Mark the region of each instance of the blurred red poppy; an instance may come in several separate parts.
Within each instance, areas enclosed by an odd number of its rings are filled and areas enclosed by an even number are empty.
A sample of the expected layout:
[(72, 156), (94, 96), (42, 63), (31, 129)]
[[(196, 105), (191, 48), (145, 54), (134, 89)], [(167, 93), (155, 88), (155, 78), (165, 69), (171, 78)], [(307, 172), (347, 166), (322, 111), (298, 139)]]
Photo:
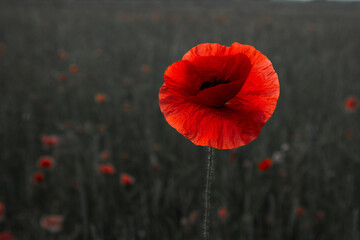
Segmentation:
[(58, 137), (54, 136), (45, 136), (45, 135), (41, 137), (41, 140), (44, 146), (45, 147), (49, 147), (57, 145), (59, 142), (59, 141)]
[(65, 74), (60, 74), (59, 76), (58, 74), (58, 79), (62, 82), (67, 82), (68, 80), (68, 76)]
[(16, 239), (14, 235), (12, 233), (8, 232), (4, 232), (0, 233), (0, 240), (14, 240)]
[(47, 169), (52, 168), (54, 163), (52, 158), (47, 156), (44, 156), (40, 158), (38, 162), (38, 167), (41, 168)]
[(39, 184), (43, 182), (45, 177), (44, 178), (44, 174), (41, 172), (36, 172), (33, 176), (33, 180), (35, 183), (39, 183)]
[(115, 173), (115, 168), (112, 166), (108, 164), (101, 164), (98, 169), (99, 169), (100, 174), (101, 173), (110, 175)]
[(107, 95), (103, 93), (98, 93), (95, 97), (95, 101), (101, 103), (106, 101), (107, 99)]
[(76, 64), (72, 64), (74, 65), (71, 65), (69, 69), (71, 73), (75, 74), (78, 73), (78, 66)]
[(358, 103), (356, 98), (352, 96), (350, 97), (348, 97), (345, 102), (345, 108), (350, 111), (354, 111), (357, 107)]
[(104, 160), (108, 160), (110, 157), (110, 153), (107, 151), (103, 151), (101, 154), (101, 159)]
[(133, 184), (134, 180), (133, 177), (132, 177), (129, 175), (125, 173), (123, 175), (122, 173), (120, 177), (121, 183), (122, 185), (127, 186)]
[(64, 51), (62, 50), (58, 52), (59, 57), (63, 59), (65, 59), (67, 57), (67, 53)]
[(232, 149), (247, 144), (256, 138), (264, 125), (274, 112), (279, 94), (279, 86), (278, 77), (270, 61), (262, 54), (252, 46), (235, 43), (230, 47), (217, 44), (204, 43), (193, 48), (183, 56), (182, 61), (176, 62), (168, 67), (164, 75), (165, 82), (160, 89), (159, 96), (160, 108), (168, 123), (196, 145), (208, 146), (220, 149)]
[(218, 215), (221, 220), (222, 220), (226, 219), (228, 212), (227, 213), (227, 208), (223, 207), (218, 210)]
[(300, 207), (297, 207), (296, 211), (296, 215), (301, 216), (305, 214), (305, 209), (303, 207), (299, 206)]
[(270, 158), (267, 158), (263, 160), (258, 164), (258, 169), (261, 171), (265, 171), (272, 166), (273, 162)]
[(43, 216), (40, 221), (40, 224), (42, 228), (51, 232), (59, 232), (62, 230), (63, 218), (61, 215), (45, 215), (47, 216)]

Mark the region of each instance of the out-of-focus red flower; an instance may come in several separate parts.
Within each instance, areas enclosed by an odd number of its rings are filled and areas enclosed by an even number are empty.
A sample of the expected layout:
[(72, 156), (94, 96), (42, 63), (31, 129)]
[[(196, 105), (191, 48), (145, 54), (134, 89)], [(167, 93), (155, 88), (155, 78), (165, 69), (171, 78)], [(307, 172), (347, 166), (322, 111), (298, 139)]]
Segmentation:
[(228, 212), (226, 207), (223, 207), (218, 210), (218, 215), (221, 220), (225, 220), (227, 218)]
[(191, 224), (196, 223), (194, 222), (198, 219), (199, 211), (195, 210), (191, 211), (193, 212), (190, 212), (188, 219), (189, 223)]
[(79, 70), (77, 65), (76, 64), (72, 64), (74, 65), (71, 65), (69, 69), (72, 74), (74, 74), (78, 73), (78, 69)]
[(103, 93), (98, 93), (97, 95), (96, 93), (95, 100), (96, 102), (101, 103), (106, 101), (107, 99), (107, 95)]
[(94, 50), (94, 52), (95, 56), (99, 57), (100, 55), (101, 57), (102, 53), (101, 49), (98, 49)]
[(4, 220), (3, 219), (5, 218), (5, 206), (1, 201), (0, 204), (0, 222)]
[(358, 103), (357, 99), (355, 97), (351, 96), (352, 97), (348, 97), (345, 102), (345, 108), (350, 111), (355, 111), (357, 107)]
[(157, 143), (155, 144), (154, 145), (154, 150), (155, 152), (159, 152), (161, 149), (161, 145)]
[(131, 185), (135, 182), (134, 181), (133, 177), (125, 173), (121, 174), (120, 178), (121, 184), (125, 186)]
[(269, 59), (252, 46), (235, 43), (230, 47), (217, 44), (204, 43), (193, 48), (183, 56), (182, 61), (176, 62), (167, 68), (164, 75), (165, 82), (160, 89), (159, 96), (160, 109), (168, 123), (196, 145), (208, 146), (220, 149), (233, 149), (247, 144), (255, 139), (259, 134), (262, 128), (274, 112), (279, 94), (279, 84), (278, 77)]
[(150, 66), (146, 64), (144, 64), (144, 66), (143, 64), (141, 68), (142, 70), (142, 71), (146, 73), (149, 72), (150, 72)]
[(301, 216), (305, 214), (305, 210), (302, 206), (298, 206), (300, 207), (297, 207), (296, 211), (296, 215), (299, 216)]
[(62, 231), (63, 219), (64, 221), (63, 216), (59, 215), (45, 215), (47, 216), (43, 216), (40, 221), (40, 226), (44, 229), (46, 230), (54, 233)]
[(68, 77), (66, 74), (60, 74), (59, 76), (58, 74), (58, 79), (62, 82), (67, 82), (69, 78)]
[(261, 171), (265, 171), (269, 169), (272, 165), (273, 163), (272, 159), (268, 158), (267, 158), (263, 160), (258, 164), (258, 169)]
[(127, 152), (123, 152), (122, 155), (123, 160), (129, 160), (130, 156), (131, 155)]
[(110, 153), (107, 151), (103, 151), (101, 154), (101, 159), (104, 160), (108, 160), (110, 157)]
[(62, 50), (58, 52), (58, 56), (62, 59), (65, 59), (67, 57), (67, 53), (64, 51)]
[(350, 140), (353, 138), (353, 131), (352, 130), (348, 130), (347, 132), (346, 130), (346, 137), (349, 141)]
[(154, 165), (153, 168), (154, 171), (159, 172), (161, 169), (161, 165), (157, 163), (157, 164)]
[(44, 174), (41, 172), (36, 172), (33, 176), (33, 180), (34, 182), (39, 184), (43, 182), (45, 178)]
[(103, 133), (105, 129), (105, 125), (101, 124), (99, 124), (98, 127), (98, 131), (101, 133)]
[(16, 239), (14, 235), (10, 232), (3, 232), (1, 233), (0, 234), (0, 240), (14, 240)]
[(59, 141), (59, 138), (55, 136), (49, 136), (45, 135), (41, 137), (41, 140), (44, 146), (45, 147), (49, 147), (53, 146), (58, 145)]
[(323, 212), (321, 211), (317, 211), (315, 215), (317, 220), (318, 222), (319, 220), (319, 222), (323, 220), (325, 216)]
[(38, 162), (38, 167), (40, 168), (47, 169), (52, 168), (54, 164), (54, 160), (50, 157), (46, 156), (44, 156), (40, 158)]
[(130, 105), (126, 104), (123, 106), (123, 112), (125, 113), (129, 113), (131, 109)]
[(115, 168), (112, 166), (108, 164), (101, 164), (98, 169), (100, 173), (106, 174), (110, 175), (115, 173)]

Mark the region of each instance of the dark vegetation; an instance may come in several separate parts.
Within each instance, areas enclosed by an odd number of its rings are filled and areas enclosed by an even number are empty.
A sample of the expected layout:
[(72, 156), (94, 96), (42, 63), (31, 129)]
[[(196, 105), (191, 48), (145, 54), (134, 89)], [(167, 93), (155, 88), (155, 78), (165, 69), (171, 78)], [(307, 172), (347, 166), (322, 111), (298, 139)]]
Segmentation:
[[(192, 47), (202, 42), (216, 42), (227, 45), (237, 42), (253, 45), (271, 60), (279, 76), (281, 89), (277, 109), (258, 138), (247, 146), (234, 150), (216, 151), (215, 181), (213, 186), (211, 239), (233, 240), (288, 239), (320, 240), (359, 239), (360, 179), (360, 143), (359, 110), (351, 112), (344, 108), (345, 99), (350, 96), (360, 97), (360, 5), (329, 3), (289, 4), (281, 3), (197, 4), (164, 4), (99, 2), (95, 3), (76, 2), (56, 3), (36, 4), (0, 2), (0, 200), (6, 207), (6, 215), (0, 226), (0, 231), (10, 231), (19, 239), (138, 239), (161, 240), (200, 239), (206, 148), (196, 146), (180, 135), (166, 123), (159, 109), (157, 97), (166, 67), (179, 59)], [(64, 216), (63, 230), (52, 234), (40, 226), (40, 218), (47, 214), (59, 214)], [(42, 170), (37, 167), (38, 158), (45, 155), (55, 158), (55, 166), (49, 170)], [(55, 135), (61, 140), (57, 146), (45, 148), (41, 141), (41, 135)], [(108, 175), (99, 173), (98, 166), (106, 161), (116, 168), (116, 174)], [(267, 157), (273, 157), (274, 165), (265, 172), (258, 171), (257, 164)], [(130, 174), (135, 180), (132, 185), (125, 186), (119, 181), (122, 173)], [(42, 183), (35, 183), (32, 176), (40, 170), (46, 176)], [(97, 93), (105, 93), (108, 99), (101, 104), (93, 99)], [(223, 220), (217, 215), (220, 207), (227, 207), (227, 217)], [(68, 68), (74, 64), (78, 67), (78, 73), (71, 73)], [(110, 159), (102, 160), (101, 155), (106, 150), (110, 155)], [(63, 50), (68, 55), (64, 58), (58, 57)]]

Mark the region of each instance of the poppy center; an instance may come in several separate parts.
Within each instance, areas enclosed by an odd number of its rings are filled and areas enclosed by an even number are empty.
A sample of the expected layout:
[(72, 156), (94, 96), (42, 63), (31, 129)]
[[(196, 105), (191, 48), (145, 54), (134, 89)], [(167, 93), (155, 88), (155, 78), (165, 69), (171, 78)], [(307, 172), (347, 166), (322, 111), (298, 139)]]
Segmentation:
[(215, 78), (215, 79), (211, 81), (207, 81), (202, 84), (200, 88), (200, 91), (205, 89), (208, 88), (216, 86), (220, 84), (225, 84), (230, 83), (230, 80), (226, 80), (218, 79)]

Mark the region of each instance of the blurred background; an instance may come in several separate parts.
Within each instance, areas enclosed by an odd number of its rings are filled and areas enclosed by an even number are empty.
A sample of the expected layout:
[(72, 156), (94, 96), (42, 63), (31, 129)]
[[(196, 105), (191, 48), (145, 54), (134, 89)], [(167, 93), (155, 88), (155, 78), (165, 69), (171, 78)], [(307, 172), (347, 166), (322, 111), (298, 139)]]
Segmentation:
[(211, 237), (216, 240), (241, 239), (298, 239), (359, 240), (360, 176), (360, 134), (358, 101), (360, 97), (360, 3), (318, 2), (242, 2), (211, 3), (144, 1), (75, 1), (0, 1), (0, 239), (108, 239), (131, 240), (201, 239), (201, 228), (207, 149), (194, 145), (167, 124), (158, 107), (158, 94), (166, 68), (185, 54), (191, 48), (203, 42), (216, 42), (228, 46), (235, 42), (253, 45), (271, 60), (279, 76), (280, 96), (276, 110), (255, 141), (239, 149), (215, 151), (215, 176), (212, 194), (211, 223)]

